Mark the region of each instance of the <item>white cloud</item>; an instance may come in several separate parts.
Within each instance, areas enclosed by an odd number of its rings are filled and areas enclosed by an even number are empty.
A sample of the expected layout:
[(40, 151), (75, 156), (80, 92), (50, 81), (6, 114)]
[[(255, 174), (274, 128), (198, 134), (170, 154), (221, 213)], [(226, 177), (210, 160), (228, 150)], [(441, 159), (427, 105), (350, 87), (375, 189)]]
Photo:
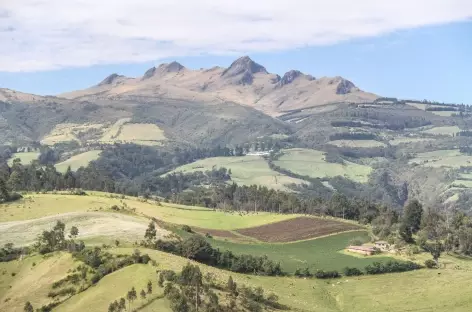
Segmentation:
[(333, 44), (342, 40), (379, 35), (397, 30), (464, 20), (472, 17), (472, 0), (308, 0), (69, 0), (0, 0), (0, 71), (35, 71), (96, 64), (153, 61), (161, 58), (191, 55), (202, 53), (217, 54), (233, 53), (238, 54), (289, 49), (305, 46)]

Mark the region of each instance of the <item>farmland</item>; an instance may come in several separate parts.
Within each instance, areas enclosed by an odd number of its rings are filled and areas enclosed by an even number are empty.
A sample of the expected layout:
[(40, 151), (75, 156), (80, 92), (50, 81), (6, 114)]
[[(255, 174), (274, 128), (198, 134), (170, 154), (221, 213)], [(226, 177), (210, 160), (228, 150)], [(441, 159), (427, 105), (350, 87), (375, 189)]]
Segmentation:
[(100, 140), (102, 142), (111, 144), (117, 142), (123, 142), (121, 143), (130, 142), (142, 145), (160, 145), (162, 141), (166, 140), (164, 133), (157, 125), (153, 124), (143, 124), (129, 123), (130, 118), (124, 118), (119, 120), (108, 129), (104, 133)]
[(317, 218), (299, 217), (288, 220), (245, 229), (238, 230), (237, 232), (243, 235), (251, 237), (264, 242), (288, 242), (309, 239), (340, 232), (361, 229), (359, 226), (334, 220)]
[(75, 171), (81, 167), (85, 167), (92, 161), (96, 160), (100, 157), (101, 151), (97, 150), (91, 150), (93, 151), (89, 151), (75, 155), (68, 159), (55, 165), (56, 169), (60, 172), (65, 172), (70, 165), (72, 171)]
[(246, 185), (257, 184), (280, 190), (286, 190), (286, 185), (294, 183), (295, 184), (303, 183), (304, 181), (283, 175), (271, 169), (265, 160), (259, 156), (241, 156), (239, 157), (216, 157), (200, 160), (177, 168), (172, 172), (181, 172), (185, 173), (210, 170), (213, 168), (219, 168), (224, 167), (231, 170), (231, 180), (239, 184)]
[[(376, 261), (384, 261), (391, 258), (383, 256), (367, 257), (346, 255), (342, 251), (353, 238), (369, 240), (367, 232), (362, 230), (336, 234), (332, 231), (355, 229), (356, 225), (327, 218), (323, 219), (262, 213), (254, 214), (231, 214), (198, 207), (189, 207), (164, 203), (160, 206), (130, 197), (120, 198), (97, 192), (82, 196), (59, 194), (29, 194), (21, 201), (0, 205), (1, 220), (0, 229), (1, 244), (9, 240), (21, 245), (32, 240), (33, 232), (45, 229), (61, 218), (68, 227), (74, 224), (79, 227), (79, 238), (94, 238), (96, 245), (106, 241), (107, 234), (121, 239), (141, 237), (149, 220), (139, 215), (154, 216), (162, 221), (212, 229), (212, 234), (232, 233), (236, 236), (254, 238), (245, 243), (233, 241), (233, 237), (218, 239), (207, 238), (213, 247), (232, 251), (236, 254), (266, 255), (274, 261), (279, 261), (286, 272), (292, 273), (298, 268), (308, 267), (312, 273), (318, 269), (339, 270), (347, 266), (362, 268)], [(468, 311), (472, 300), (467, 287), (472, 276), (471, 261), (445, 255), (441, 261), (447, 266), (437, 274), (437, 270), (422, 270), (398, 274), (388, 274), (376, 276), (346, 277), (333, 281), (288, 277), (270, 277), (240, 274), (198, 264), (204, 273), (212, 273), (220, 284), (224, 284), (230, 275), (238, 285), (261, 286), (268, 293), (277, 293), (280, 303), (299, 311), (402, 311), (413, 307), (424, 310)], [(163, 289), (157, 286), (156, 270), (170, 269), (178, 271), (190, 260), (163, 252), (139, 247), (141, 253), (149, 254), (157, 263), (157, 268), (149, 264), (134, 264), (107, 275), (94, 286), (73, 296), (57, 307), (54, 311), (106, 311), (110, 302), (125, 296), (132, 285), (138, 290), (145, 288), (148, 279), (154, 283), (154, 292), (146, 299), (139, 298), (132, 303), (132, 308), (136, 309), (148, 303), (141, 311), (158, 311), (171, 312), (169, 303), (162, 295)], [(69, 270), (79, 265), (68, 253), (58, 252), (46, 257), (34, 254), (22, 260), (1, 263), (0, 300), (7, 311), (22, 311), (25, 302), (30, 300), (35, 308), (53, 301), (48, 296), (52, 283), (65, 277)], [(136, 248), (111, 247), (107, 251), (113, 254), (132, 254)], [(281, 242), (314, 237), (313, 228), (317, 229), (316, 235), (334, 234), (315, 239), (286, 243)], [(121, 213), (111, 212), (110, 205), (124, 207)], [(421, 254), (415, 256), (420, 263), (430, 256)], [(166, 232), (159, 229), (159, 236)], [(264, 243), (263, 240), (276, 243)]]
[(438, 150), (432, 152), (418, 153), (415, 158), (409, 161), (410, 164), (419, 164), (424, 166), (435, 167), (441, 167), (458, 168), (462, 166), (469, 166), (472, 162), (472, 156), (466, 155), (459, 152), (459, 150)]
[(382, 147), (386, 147), (385, 143), (379, 141), (371, 140), (334, 140), (336, 141), (331, 141), (327, 143), (329, 144), (340, 147), (362, 148)]
[(114, 205), (122, 207), (126, 205), (128, 211), (135, 210), (136, 214), (160, 219), (170, 223), (183, 224), (209, 229), (225, 230), (252, 227), (274, 222), (286, 220), (297, 216), (295, 215), (283, 215), (266, 213), (248, 214), (227, 213), (199, 207), (194, 207), (163, 203), (159, 206), (150, 202), (144, 202), (131, 197), (123, 199), (117, 197), (113, 198), (105, 193), (91, 193), (85, 196), (58, 194), (27, 194), (24, 199), (14, 202), (0, 205), (1, 222), (27, 220), (60, 214), (74, 212), (80, 212), (111, 211), (110, 208)]
[[(452, 136), (461, 131), (461, 130), (459, 127), (455, 126), (445, 126), (441, 127), (434, 127), (430, 129), (422, 131), (422, 133), (436, 135), (443, 135)], [(444, 112), (447, 113), (451, 113), (449, 112)]]
[(323, 152), (315, 150), (297, 148), (295, 149), (284, 150), (282, 155), (278, 160), (274, 161), (276, 165), (300, 175), (307, 175), (314, 178), (341, 176), (360, 182), (366, 182), (372, 170), (370, 166), (361, 165), (346, 161), (342, 164), (338, 163), (332, 163), (326, 162)]
[(430, 143), (435, 141), (434, 139), (430, 138), (424, 138), (406, 137), (398, 137), (388, 142), (393, 146), (397, 146), (401, 144), (406, 144), (425, 143)]
[(39, 152), (20, 152), (18, 153), (14, 153), (8, 161), (8, 165), (12, 166), (13, 160), (14, 160), (18, 158), (22, 161), (20, 162), (25, 165), (30, 163), (34, 160), (38, 159), (38, 158), (40, 154)]

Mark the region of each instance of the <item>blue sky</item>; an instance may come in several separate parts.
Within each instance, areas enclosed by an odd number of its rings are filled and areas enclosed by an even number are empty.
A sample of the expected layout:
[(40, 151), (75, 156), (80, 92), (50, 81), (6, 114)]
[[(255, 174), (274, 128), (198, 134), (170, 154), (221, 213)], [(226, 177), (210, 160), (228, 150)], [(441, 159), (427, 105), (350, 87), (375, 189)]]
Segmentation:
[[(123, 11), (122, 18), (119, 12), (111, 21), (104, 21), (110, 14), (95, 6), (93, 13), (83, 3), (94, 5), (95, 1), (83, 0), (77, 9), (66, 7), (59, 0), (43, 0), (58, 12), (56, 18), (46, 14), (47, 6), (28, 11), (17, 3), (8, 0), (3, 12), (0, 4), (0, 39), (4, 44), (0, 48), (0, 87), (38, 94), (54, 94), (88, 87), (97, 83), (113, 72), (129, 76), (140, 76), (149, 68), (160, 63), (176, 60), (190, 68), (227, 66), (239, 56), (248, 55), (274, 73), (282, 74), (291, 69), (298, 69), (315, 77), (340, 75), (350, 80), (362, 89), (381, 95), (472, 104), (472, 0), (452, 0), (448, 2), (436, 0), (398, 1), (386, 9), (374, 6), (375, 0), (359, 1), (355, 8), (339, 12), (337, 5), (348, 0), (334, 0), (333, 7), (323, 6), (321, 12), (304, 14), (313, 4), (326, 3), (321, 1), (293, 0), (302, 7), (291, 11), (285, 8), (285, 2), (261, 0), (257, 6), (235, 13), (236, 1), (231, 0), (216, 9), (211, 5), (196, 18), (191, 6), (195, 3), (202, 5), (212, 1), (196, 0), (187, 2), (186, 10), (171, 7), (176, 2), (167, 2), (166, 10), (179, 9), (186, 18), (168, 29), (157, 22), (173, 23), (174, 19), (165, 20), (148, 12), (154, 10), (162, 12), (165, 7), (156, 7), (149, 0), (137, 0), (140, 4), (153, 7), (128, 13), (131, 9), (118, 1), (117, 12)], [(273, 9), (265, 9), (263, 5), (271, 2)], [(210, 19), (220, 24), (205, 23)], [(46, 18), (41, 19), (42, 12)]]

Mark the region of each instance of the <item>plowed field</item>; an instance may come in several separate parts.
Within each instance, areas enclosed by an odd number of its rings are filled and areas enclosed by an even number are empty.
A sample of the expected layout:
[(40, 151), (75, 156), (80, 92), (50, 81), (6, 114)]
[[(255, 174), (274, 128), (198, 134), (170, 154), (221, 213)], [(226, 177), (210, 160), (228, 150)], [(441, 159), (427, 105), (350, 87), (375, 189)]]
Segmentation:
[(251, 237), (264, 242), (288, 242), (309, 239), (336, 233), (352, 230), (358, 230), (363, 229), (356, 225), (328, 219), (323, 219), (302, 217), (301, 217), (273, 223), (261, 226), (237, 230), (237, 232), (243, 235)]

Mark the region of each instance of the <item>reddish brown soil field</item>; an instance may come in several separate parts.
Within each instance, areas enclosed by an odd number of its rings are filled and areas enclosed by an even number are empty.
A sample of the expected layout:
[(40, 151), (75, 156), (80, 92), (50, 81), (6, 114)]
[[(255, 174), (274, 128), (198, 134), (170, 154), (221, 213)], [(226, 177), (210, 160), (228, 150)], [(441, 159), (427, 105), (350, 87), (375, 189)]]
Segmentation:
[(299, 217), (292, 219), (251, 228), (237, 230), (237, 232), (243, 235), (251, 237), (264, 242), (288, 242), (314, 238), (340, 232), (352, 230), (361, 230), (360, 226), (328, 219), (323, 219), (303, 217)]
[(223, 238), (237, 239), (241, 237), (229, 231), (225, 230), (206, 229), (204, 228), (193, 227), (192, 229), (196, 232), (204, 235), (207, 233), (213, 236)]

